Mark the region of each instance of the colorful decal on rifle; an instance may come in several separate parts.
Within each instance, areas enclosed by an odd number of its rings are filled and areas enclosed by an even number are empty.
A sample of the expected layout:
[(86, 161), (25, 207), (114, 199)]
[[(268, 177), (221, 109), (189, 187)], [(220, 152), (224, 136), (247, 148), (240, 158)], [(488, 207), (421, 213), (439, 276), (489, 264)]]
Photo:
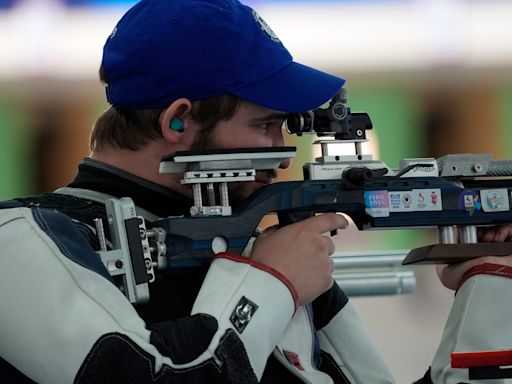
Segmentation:
[(476, 211), (480, 211), (482, 207), (480, 196), (477, 192), (470, 190), (465, 190), (458, 196), (458, 209), (467, 211), (471, 216)]
[(484, 212), (493, 212), (506, 211), (510, 210), (510, 206), (508, 196), (508, 190), (505, 188), (501, 189), (482, 190), (480, 191), (481, 197), (481, 202), (482, 208)]
[(442, 211), (441, 189), (413, 189), (412, 192), (412, 206), (414, 211)]
[(388, 191), (389, 199), (389, 208), (390, 212), (409, 212), (413, 211), (412, 200), (412, 191)]
[(366, 212), (369, 216), (374, 217), (388, 217), (390, 211), (389, 206), (389, 202), (388, 191), (384, 190), (379, 191), (365, 191), (365, 200)]

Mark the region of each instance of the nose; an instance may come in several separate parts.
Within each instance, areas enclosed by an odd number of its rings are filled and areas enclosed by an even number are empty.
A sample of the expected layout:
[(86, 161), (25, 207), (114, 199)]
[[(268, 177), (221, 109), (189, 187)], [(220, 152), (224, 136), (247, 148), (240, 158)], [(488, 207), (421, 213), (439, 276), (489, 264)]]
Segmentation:
[(285, 142), (282, 128), (274, 130), (274, 131), (272, 139), (272, 146), (275, 147), (285, 146), (286, 145)]
[[(272, 146), (275, 147), (281, 147), (286, 146), (282, 128), (278, 130), (276, 130), (273, 139)], [(281, 162), (279, 166), (280, 169), (285, 169), (289, 167), (291, 163), (290, 159), (286, 159)]]
[(291, 160), (289, 159), (285, 159), (287, 160), (284, 160), (280, 163), (279, 168), (282, 169), (286, 169), (290, 166), (291, 162)]

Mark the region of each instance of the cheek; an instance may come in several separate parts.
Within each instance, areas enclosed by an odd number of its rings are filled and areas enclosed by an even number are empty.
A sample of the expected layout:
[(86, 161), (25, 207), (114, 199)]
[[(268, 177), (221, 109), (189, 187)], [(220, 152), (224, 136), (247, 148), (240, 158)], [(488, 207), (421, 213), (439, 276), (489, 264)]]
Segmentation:
[(257, 147), (272, 147), (272, 142), (271, 138), (265, 136), (252, 133), (243, 132), (234, 133), (222, 135), (215, 135), (212, 137), (212, 141), (217, 148), (234, 148)]

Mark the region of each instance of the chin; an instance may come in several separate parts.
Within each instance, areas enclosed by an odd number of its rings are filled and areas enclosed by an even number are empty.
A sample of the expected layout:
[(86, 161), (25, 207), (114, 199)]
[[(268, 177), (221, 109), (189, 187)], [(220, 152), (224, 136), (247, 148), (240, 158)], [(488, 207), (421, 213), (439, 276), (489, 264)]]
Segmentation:
[(241, 194), (243, 198), (247, 198), (256, 191), (261, 188), (267, 185), (267, 183), (260, 182), (256, 181), (249, 184), (242, 188), (241, 193)]
[(242, 202), (251, 196), (254, 192), (263, 187), (269, 184), (268, 182), (260, 181), (254, 181), (252, 182), (239, 183), (233, 184), (229, 190), (230, 201), (235, 205)]

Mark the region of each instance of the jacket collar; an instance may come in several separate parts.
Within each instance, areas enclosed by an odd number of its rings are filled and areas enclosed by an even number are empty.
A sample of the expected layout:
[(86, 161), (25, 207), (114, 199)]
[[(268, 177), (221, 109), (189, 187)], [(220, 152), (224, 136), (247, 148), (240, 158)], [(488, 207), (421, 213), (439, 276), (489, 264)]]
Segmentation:
[(193, 203), (192, 199), (184, 196), (172, 190), (129, 173), (123, 170), (103, 162), (95, 160), (86, 157), (78, 167), (78, 173), (75, 178), (67, 187), (72, 188), (88, 189), (107, 194), (118, 198), (125, 197), (131, 197), (136, 205), (160, 217), (185, 215), (189, 215), (189, 210)]

